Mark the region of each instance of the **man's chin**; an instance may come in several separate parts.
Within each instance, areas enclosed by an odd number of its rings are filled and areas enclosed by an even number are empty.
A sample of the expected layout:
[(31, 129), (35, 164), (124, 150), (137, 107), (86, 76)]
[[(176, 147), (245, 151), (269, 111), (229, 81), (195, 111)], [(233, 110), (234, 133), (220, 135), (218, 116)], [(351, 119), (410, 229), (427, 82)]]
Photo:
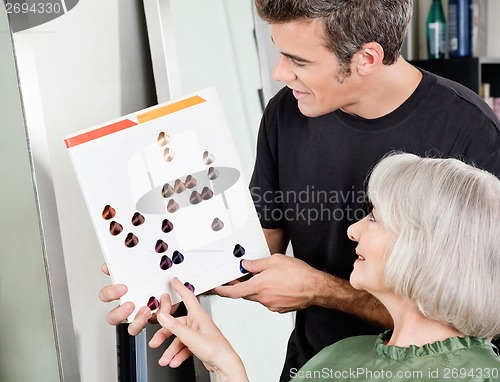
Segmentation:
[(309, 105), (305, 105), (303, 102), (299, 101), (298, 102), (298, 107), (300, 111), (304, 116), (309, 117), (316, 117), (320, 114), (318, 114), (314, 112), (314, 108)]
[(312, 118), (321, 116), (327, 113), (317, 109), (314, 106), (305, 104), (299, 101), (298, 102), (298, 107), (300, 111), (304, 116)]

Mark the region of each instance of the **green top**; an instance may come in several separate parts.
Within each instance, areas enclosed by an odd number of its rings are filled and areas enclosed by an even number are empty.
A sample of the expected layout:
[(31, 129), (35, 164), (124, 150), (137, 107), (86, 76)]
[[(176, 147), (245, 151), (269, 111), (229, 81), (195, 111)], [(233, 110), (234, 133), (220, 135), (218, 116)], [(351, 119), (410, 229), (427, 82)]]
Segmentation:
[(496, 381), (500, 381), (500, 359), (493, 350), (494, 346), (487, 340), (474, 337), (454, 337), (439, 341), (419, 347), (412, 345), (408, 347), (389, 346), (383, 343), (392, 336), (390, 330), (378, 336), (362, 336), (347, 338), (325, 348), (304, 365), (299, 371), (292, 369), (290, 375), (293, 382), (334, 381), (395, 381), (399, 382), (408, 381), (432, 382), (441, 381)]

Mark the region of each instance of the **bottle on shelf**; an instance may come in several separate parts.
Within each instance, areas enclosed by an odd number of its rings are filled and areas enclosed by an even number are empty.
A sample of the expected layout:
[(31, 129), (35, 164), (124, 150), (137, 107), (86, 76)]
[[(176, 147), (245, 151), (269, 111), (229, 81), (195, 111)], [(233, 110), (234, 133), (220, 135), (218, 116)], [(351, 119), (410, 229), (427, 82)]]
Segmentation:
[(442, 5), (441, 0), (433, 0), (428, 16), (427, 23), (427, 37), (428, 59), (439, 59), (445, 57), (446, 47), (446, 21)]
[(472, 14), (471, 10), (472, 6), (472, 0), (449, 0), (448, 7), (448, 50), (449, 56), (455, 58), (472, 56)]

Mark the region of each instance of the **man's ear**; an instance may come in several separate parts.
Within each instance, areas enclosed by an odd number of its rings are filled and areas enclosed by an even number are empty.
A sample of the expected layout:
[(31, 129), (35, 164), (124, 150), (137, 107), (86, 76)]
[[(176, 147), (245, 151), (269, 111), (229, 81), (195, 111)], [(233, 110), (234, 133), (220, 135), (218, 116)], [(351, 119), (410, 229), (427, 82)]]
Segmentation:
[(357, 63), (356, 67), (358, 74), (363, 75), (367, 75), (374, 71), (378, 66), (383, 64), (384, 55), (384, 51), (381, 45), (375, 42), (371, 42), (366, 44), (365, 44), (357, 54)]

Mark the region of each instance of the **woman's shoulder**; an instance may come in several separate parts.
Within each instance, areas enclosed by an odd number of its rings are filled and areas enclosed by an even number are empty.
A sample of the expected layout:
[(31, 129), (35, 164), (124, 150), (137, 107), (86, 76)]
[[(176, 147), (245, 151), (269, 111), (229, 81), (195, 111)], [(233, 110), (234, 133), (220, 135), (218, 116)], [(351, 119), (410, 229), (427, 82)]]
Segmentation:
[(331, 364), (333, 359), (338, 359), (340, 354), (343, 360), (356, 359), (356, 363), (361, 363), (366, 358), (372, 358), (374, 353), (374, 347), (379, 336), (373, 335), (363, 335), (361, 336), (355, 336), (344, 339), (326, 347), (314, 356), (305, 366), (315, 369)]

